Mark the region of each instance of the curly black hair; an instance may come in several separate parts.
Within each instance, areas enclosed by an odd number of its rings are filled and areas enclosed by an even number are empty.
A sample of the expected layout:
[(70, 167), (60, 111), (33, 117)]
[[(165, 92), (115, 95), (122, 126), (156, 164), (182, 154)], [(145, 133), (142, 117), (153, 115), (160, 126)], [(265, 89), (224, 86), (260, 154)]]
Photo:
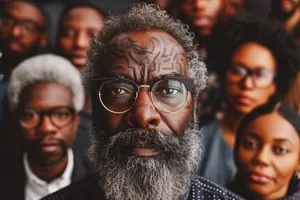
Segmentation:
[(275, 84), (279, 93), (286, 92), (289, 87), (289, 83), (299, 69), (300, 65), (299, 57), (297, 49), (297, 45), (293, 37), (287, 33), (279, 22), (269, 18), (267, 16), (252, 12), (244, 12), (233, 16), (228, 19), (227, 23), (220, 28), (221, 31), (215, 31), (213, 38), (213, 43), (208, 50), (209, 52), (209, 67), (219, 73), (221, 77), (223, 77), (230, 65), (232, 56), (235, 50), (247, 42), (256, 42), (268, 48), (274, 56), (278, 66), (276, 71)]

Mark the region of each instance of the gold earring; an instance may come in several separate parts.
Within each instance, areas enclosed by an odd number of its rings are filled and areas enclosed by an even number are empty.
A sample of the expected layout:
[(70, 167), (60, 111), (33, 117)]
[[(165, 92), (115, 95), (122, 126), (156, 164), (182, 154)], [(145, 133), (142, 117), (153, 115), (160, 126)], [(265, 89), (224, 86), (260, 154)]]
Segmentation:
[(298, 169), (295, 173), (295, 177), (299, 180), (300, 180), (300, 165)]
[(295, 172), (295, 175), (298, 180), (300, 180), (300, 172)]

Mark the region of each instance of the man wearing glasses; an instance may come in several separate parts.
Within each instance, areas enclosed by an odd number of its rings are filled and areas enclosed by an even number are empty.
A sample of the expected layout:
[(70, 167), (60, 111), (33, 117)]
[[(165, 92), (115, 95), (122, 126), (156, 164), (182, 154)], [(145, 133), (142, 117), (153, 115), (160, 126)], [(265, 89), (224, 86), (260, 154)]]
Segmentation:
[(97, 173), (45, 198), (46, 199), (98, 199), (121, 200), (155, 200), (218, 199), (239, 199), (224, 189), (202, 178), (195, 176), (196, 167), (203, 151), (195, 115), (195, 104), (198, 92), (205, 86), (206, 78), (206, 70), (197, 53), (193, 38), (184, 25), (175, 21), (163, 11), (152, 5), (139, 4), (133, 7), (125, 13), (110, 18), (98, 36), (94, 38), (92, 44), (87, 65), (84, 72), (84, 79), (87, 89), (91, 92), (93, 103), (93, 116), (92, 145), (89, 152), (97, 168)]
[(18, 177), (17, 183), (22, 183), (21, 189), (15, 186), (16, 195), (20, 195), (20, 198), (11, 198), (14, 199), (37, 200), (68, 185), (73, 181), (83, 178), (88, 173), (92, 170), (87, 161), (79, 154), (71, 150), (79, 120), (79, 112), (82, 108), (84, 103), (84, 90), (81, 81), (80, 73), (76, 69), (70, 62), (62, 57), (47, 54), (30, 58), (20, 63), (12, 73), (8, 89), (8, 98), (9, 106), (13, 116), (14, 126), (14, 133), (18, 134), (18, 139), (21, 143), (23, 154), (22, 170), (24, 176)]
[(7, 87), (8, 79), (10, 73), (16, 65), (25, 59), (38, 53), (39, 50), (46, 45), (47, 41), (46, 34), (46, 17), (44, 13), (37, 5), (27, 1), (18, 1), (10, 1), (4, 4), (3, 13), (0, 17), (0, 122), (1, 120), (2, 111), (2, 107), (5, 92)]

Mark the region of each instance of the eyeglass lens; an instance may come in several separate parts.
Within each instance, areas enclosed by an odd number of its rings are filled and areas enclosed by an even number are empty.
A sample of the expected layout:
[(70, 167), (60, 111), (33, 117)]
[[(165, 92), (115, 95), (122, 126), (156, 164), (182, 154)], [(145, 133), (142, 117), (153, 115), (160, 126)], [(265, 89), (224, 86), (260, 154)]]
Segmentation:
[(26, 109), (21, 115), (20, 121), (22, 126), (25, 128), (32, 128), (36, 127), (40, 124), (44, 117), (44, 115), (48, 115), (49, 116), (51, 121), (55, 126), (60, 127), (64, 126), (72, 121), (74, 116), (71, 108), (67, 108), (63, 107), (61, 108), (57, 108), (46, 111), (42, 111), (35, 109)]
[[(100, 101), (105, 107), (111, 111), (116, 112), (125, 112), (131, 108), (135, 102), (138, 94), (139, 86), (133, 82), (125, 79), (118, 79), (114, 80), (110, 80), (106, 82), (101, 86), (100, 91)], [(177, 80), (170, 79), (166, 79), (157, 82), (152, 86), (151, 93), (152, 101), (156, 108), (163, 112), (172, 112), (176, 111), (180, 109), (185, 105), (187, 98), (188, 91), (183, 83)]]
[(12, 17), (10, 16), (4, 16), (0, 21), (1, 21), (1, 25), (3, 28), (10, 29), (17, 25), (20, 27), (20, 31), (21, 30), (23, 35), (27, 35), (35, 33), (41, 28), (40, 26), (32, 21), (28, 20), (18, 21)]
[(252, 80), (256, 87), (261, 88), (267, 87), (271, 85), (273, 81), (275, 74), (273, 71), (265, 69), (249, 70), (243, 67), (233, 67), (229, 69), (229, 77), (232, 82), (238, 82), (245, 78), (247, 76), (251, 76)]

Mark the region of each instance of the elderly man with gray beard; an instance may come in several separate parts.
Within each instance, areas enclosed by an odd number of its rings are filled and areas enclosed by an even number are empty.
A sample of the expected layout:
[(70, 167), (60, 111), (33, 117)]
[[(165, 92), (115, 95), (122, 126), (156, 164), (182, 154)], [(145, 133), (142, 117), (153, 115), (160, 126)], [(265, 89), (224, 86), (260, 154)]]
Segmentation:
[(66, 199), (129, 200), (146, 200), (229, 199), (227, 200), (241, 199), (230, 192), (211, 182), (195, 175), (197, 164), (203, 151), (195, 113), (196, 100), (197, 96), (206, 83), (206, 68), (199, 58), (193, 36), (182, 23), (175, 21), (163, 11), (153, 5), (139, 4), (122, 14), (111, 17), (106, 21), (103, 29), (92, 41), (88, 62), (84, 71), (84, 82), (93, 99), (93, 136), (92, 145), (89, 152), (97, 168), (97, 173), (45, 198), (47, 200)]

